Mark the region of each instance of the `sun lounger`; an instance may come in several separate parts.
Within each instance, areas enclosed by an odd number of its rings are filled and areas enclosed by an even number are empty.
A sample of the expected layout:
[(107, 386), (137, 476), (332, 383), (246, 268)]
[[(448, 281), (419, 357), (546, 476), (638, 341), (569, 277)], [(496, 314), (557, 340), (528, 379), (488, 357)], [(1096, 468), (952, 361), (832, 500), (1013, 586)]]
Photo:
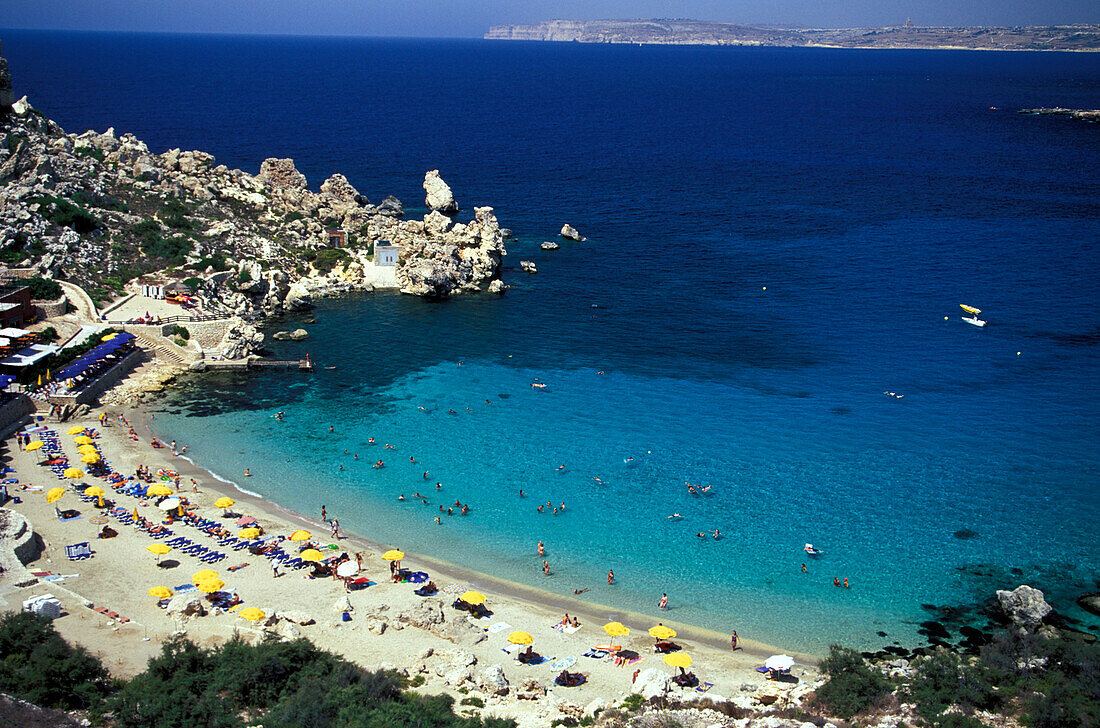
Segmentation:
[(584, 653), (583, 652), (583, 656), (592, 658), (597, 659), (601, 659), (607, 656), (609, 653), (605, 651), (596, 649), (590, 649)]
[(88, 541), (75, 544), (65, 546), (66, 555), (71, 560), (81, 560), (93, 557), (93, 552)]

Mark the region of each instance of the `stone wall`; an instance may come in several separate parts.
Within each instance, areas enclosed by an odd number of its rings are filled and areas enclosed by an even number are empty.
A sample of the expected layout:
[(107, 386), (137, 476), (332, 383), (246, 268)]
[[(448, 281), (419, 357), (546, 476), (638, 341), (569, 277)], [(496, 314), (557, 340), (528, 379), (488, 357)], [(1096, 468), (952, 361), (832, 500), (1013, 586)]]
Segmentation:
[(168, 332), (177, 325), (183, 326), (190, 332), (190, 340), (195, 342), (204, 350), (216, 348), (230, 327), (230, 319), (218, 319), (220, 320), (197, 322), (182, 322), (168, 326)]
[(20, 394), (10, 401), (0, 406), (0, 437), (8, 437), (26, 417), (33, 414), (36, 410), (34, 402), (28, 396)]
[(140, 349), (135, 349), (133, 352), (109, 370), (105, 372), (94, 382), (74, 394), (55, 394), (49, 398), (51, 403), (66, 405), (92, 405), (101, 394), (119, 381), (144, 359), (145, 353)]
[(23, 565), (38, 557), (40, 550), (40, 542), (36, 537), (30, 523), (20, 513), (8, 509), (0, 508), (0, 581), (7, 581), (16, 587), (33, 585), (37, 580)]
[(63, 294), (60, 298), (55, 301), (32, 300), (32, 305), (34, 308), (37, 319), (40, 320), (51, 318), (63, 315), (67, 310), (68, 302), (67, 297)]

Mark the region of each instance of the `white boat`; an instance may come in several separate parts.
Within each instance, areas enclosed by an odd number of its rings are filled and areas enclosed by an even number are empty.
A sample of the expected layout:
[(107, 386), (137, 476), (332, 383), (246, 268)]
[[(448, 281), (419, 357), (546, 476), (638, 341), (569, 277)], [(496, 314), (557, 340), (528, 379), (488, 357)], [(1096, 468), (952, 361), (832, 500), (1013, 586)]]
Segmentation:
[(961, 319), (967, 323), (977, 327), (984, 327), (987, 325), (987, 321), (978, 318), (978, 314), (980, 314), (981, 310), (975, 307), (964, 304), (960, 304), (960, 308), (973, 315), (969, 316), (962, 316)]

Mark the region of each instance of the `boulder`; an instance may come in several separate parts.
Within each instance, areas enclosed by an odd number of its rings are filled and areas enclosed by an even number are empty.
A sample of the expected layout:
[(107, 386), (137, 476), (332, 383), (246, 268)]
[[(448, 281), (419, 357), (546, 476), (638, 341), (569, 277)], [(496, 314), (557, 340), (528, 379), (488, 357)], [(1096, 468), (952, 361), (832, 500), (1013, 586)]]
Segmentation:
[(399, 199), (391, 195), (383, 199), (376, 209), (378, 214), (391, 217), (400, 217), (404, 215), (403, 206)]
[(441, 178), (438, 170), (430, 170), (425, 175), (423, 186), (426, 192), (426, 204), (431, 210), (450, 215), (457, 213), (459, 209), (450, 187)]
[(311, 294), (304, 284), (300, 282), (295, 282), (289, 286), (283, 302), (284, 307), (288, 310), (299, 310), (308, 307), (311, 303)]
[(1022, 585), (1011, 591), (997, 590), (996, 595), (1001, 608), (1008, 618), (1016, 625), (1031, 628), (1039, 626), (1042, 622), (1054, 609), (1045, 601), (1043, 592), (1026, 585)]
[(397, 620), (422, 629), (430, 629), (444, 623), (443, 602), (438, 599), (427, 598), (416, 604), (413, 608), (398, 614)]
[(488, 292), (491, 293), (501, 295), (506, 291), (507, 287), (500, 279), (496, 279), (491, 281), (488, 287)]
[(478, 677), (477, 683), (480, 688), (489, 694), (502, 695), (507, 694), (509, 687), (509, 683), (500, 664), (494, 664), (482, 670)]
[(292, 159), (267, 158), (262, 162), (258, 178), (264, 182), (267, 186), (273, 189), (292, 190), (305, 190), (307, 186), (307, 181), (304, 175), (297, 170)]
[(310, 625), (315, 623), (315, 619), (310, 615), (304, 612), (298, 611), (288, 611), (284, 612), (280, 611), (277, 615), (283, 620), (300, 625)]
[(642, 671), (638, 676), (633, 685), (633, 692), (639, 693), (647, 699), (654, 697), (664, 697), (668, 688), (668, 682), (671, 676), (667, 673), (657, 668), (649, 668)]
[(373, 634), (382, 635), (385, 631), (387, 627), (387, 622), (382, 619), (374, 618), (367, 620), (366, 625), (367, 630)]
[(291, 640), (301, 637), (301, 629), (295, 624), (288, 621), (284, 621), (279, 626), (277, 633), (286, 639)]
[(540, 248), (544, 250), (558, 250), (561, 246), (558, 244), (550, 241), (546, 241), (540, 244)]
[(349, 612), (354, 611), (354, 606), (352, 605), (349, 597), (343, 596), (334, 603), (332, 607), (332, 611), (338, 613)]
[(559, 233), (561, 237), (571, 240), (578, 241), (583, 241), (586, 239), (574, 228), (568, 224), (564, 224)]
[(320, 189), (321, 193), (329, 196), (346, 203), (355, 204), (359, 204), (358, 199), (362, 198), (358, 191), (348, 181), (344, 175), (340, 174), (334, 174), (322, 183)]
[(1083, 594), (1076, 599), (1076, 603), (1083, 609), (1095, 615), (1100, 616), (1100, 592)]
[(537, 269), (535, 263), (527, 260), (520, 261), (520, 263), (522, 270), (527, 273), (533, 274), (537, 273)]
[(12, 80), (6, 59), (0, 56), (0, 109), (4, 109), (11, 106), (14, 102), (14, 98)]
[(516, 697), (522, 700), (535, 700), (546, 696), (546, 688), (536, 680), (529, 679), (518, 689)]
[(223, 359), (241, 359), (250, 356), (262, 346), (264, 335), (253, 326), (247, 323), (239, 316), (234, 316), (229, 320), (226, 332), (216, 348)]
[(485, 631), (465, 618), (460, 618), (437, 626), (431, 631), (435, 634), (456, 644), (471, 647), (488, 639)]
[(18, 116), (24, 116), (33, 109), (28, 100), (26, 94), (23, 97), (11, 104), (12, 112)]
[(173, 616), (187, 617), (196, 616), (204, 616), (206, 612), (202, 597), (197, 595), (185, 595), (174, 596), (168, 604), (166, 610), (167, 614)]
[(501, 237), (507, 240), (515, 239), (515, 235), (513, 230), (509, 228), (500, 228)]

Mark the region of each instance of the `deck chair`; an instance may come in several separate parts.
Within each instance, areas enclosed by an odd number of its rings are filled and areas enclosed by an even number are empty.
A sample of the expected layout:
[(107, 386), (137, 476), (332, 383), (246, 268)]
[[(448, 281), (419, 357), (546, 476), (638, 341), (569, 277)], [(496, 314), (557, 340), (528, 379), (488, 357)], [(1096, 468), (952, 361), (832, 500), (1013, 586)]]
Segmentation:
[(65, 546), (66, 556), (71, 560), (80, 560), (93, 557), (93, 553), (88, 541)]

